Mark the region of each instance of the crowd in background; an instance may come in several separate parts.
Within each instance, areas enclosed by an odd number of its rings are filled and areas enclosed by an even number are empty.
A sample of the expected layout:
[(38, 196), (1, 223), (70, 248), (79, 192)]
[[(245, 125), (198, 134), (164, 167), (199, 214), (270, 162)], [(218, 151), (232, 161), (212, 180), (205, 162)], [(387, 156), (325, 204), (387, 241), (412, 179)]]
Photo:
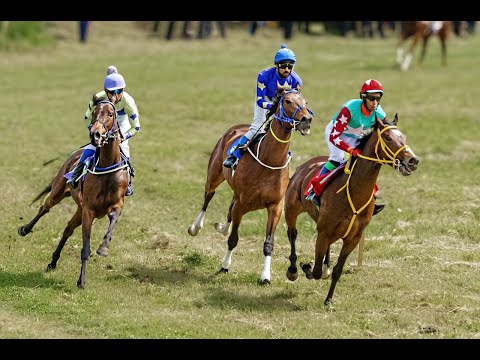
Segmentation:
[[(246, 21), (247, 25), (247, 30), (250, 35), (255, 36), (260, 29), (267, 26), (277, 28), (283, 32), (283, 36), (286, 40), (291, 39), (296, 31), (314, 35), (319, 33), (312, 30), (316, 23), (321, 24), (322, 32), (333, 35), (345, 36), (353, 32), (356, 36), (366, 38), (372, 38), (378, 35), (383, 38), (398, 30), (399, 26), (399, 22), (393, 21)], [(175, 31), (177, 22), (183, 23), (181, 28), (180, 39), (207, 39), (216, 34), (222, 38), (226, 38), (229, 21), (154, 21), (152, 29), (153, 34), (162, 32), (162, 24), (165, 28), (165, 39), (170, 40), (174, 39), (176, 33)], [(453, 33), (459, 37), (463, 37), (474, 34), (477, 21), (452, 21), (453, 29)], [(85, 43), (87, 39), (90, 21), (79, 21), (79, 38), (80, 42)], [(234, 23), (242, 23), (239, 20)], [(192, 28), (196, 25), (196, 29)]]

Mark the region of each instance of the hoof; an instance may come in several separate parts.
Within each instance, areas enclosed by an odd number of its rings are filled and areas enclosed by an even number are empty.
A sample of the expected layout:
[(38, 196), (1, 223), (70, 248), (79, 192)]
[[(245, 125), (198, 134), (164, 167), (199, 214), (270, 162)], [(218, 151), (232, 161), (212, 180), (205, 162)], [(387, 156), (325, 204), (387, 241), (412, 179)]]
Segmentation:
[(309, 280), (313, 279), (312, 269), (312, 265), (310, 264), (304, 264), (300, 263), (300, 265), (302, 269), (306, 275), (307, 279), (309, 279)]
[(326, 298), (324, 302), (324, 305), (329, 306), (333, 305), (333, 302), (331, 298)]
[(214, 226), (217, 232), (218, 232), (224, 235), (228, 235), (229, 233), (229, 227), (226, 226), (226, 224), (219, 223), (215, 223)]
[(97, 254), (104, 257), (107, 257), (109, 253), (109, 248), (108, 248), (105, 246), (99, 246), (99, 247), (96, 251)]
[(54, 270), (56, 267), (56, 265), (54, 265), (50, 263), (50, 264), (47, 265), (46, 272), (48, 272)]
[(188, 229), (188, 234), (192, 236), (196, 236), (199, 233), (200, 229), (201, 228), (196, 227), (193, 223)]
[(21, 236), (26, 236), (28, 233), (24, 231), (24, 226), (22, 226), (18, 228), (18, 234)]
[(263, 286), (270, 285), (270, 280), (268, 279), (263, 279), (265, 280), (260, 280), (260, 285)]
[(217, 273), (228, 273), (228, 269), (226, 269), (222, 267)]
[(296, 281), (298, 278), (298, 271), (296, 269), (293, 271), (292, 272), (289, 268), (286, 273), (286, 277), (291, 281)]

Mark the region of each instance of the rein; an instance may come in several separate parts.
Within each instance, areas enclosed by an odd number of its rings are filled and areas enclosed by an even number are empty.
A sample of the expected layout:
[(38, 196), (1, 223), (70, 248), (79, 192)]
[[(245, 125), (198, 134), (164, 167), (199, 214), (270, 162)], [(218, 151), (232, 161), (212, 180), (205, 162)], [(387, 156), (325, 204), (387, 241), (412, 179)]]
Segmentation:
[[(359, 154), (358, 157), (367, 160), (382, 164), (390, 164), (395, 170), (399, 170), (400, 162), (396, 157), (401, 151), (409, 147), (407, 144), (401, 147), (394, 153), (386, 144), (381, 135), (385, 130), (398, 128), (395, 126), (386, 126), (383, 130), (377, 129), (378, 135), (378, 139), (375, 148), (376, 159)], [(352, 211), (353, 211), (353, 216), (348, 227), (346, 233), (342, 237), (343, 240), (349, 233), (357, 216), (369, 205), (372, 200), (374, 195), (373, 191), (368, 201), (360, 208), (356, 210), (351, 197), (349, 184), (352, 173), (357, 162), (355, 159), (351, 170), (349, 169), (352, 157), (350, 156), (344, 170), (345, 174), (349, 174), (346, 184), (340, 188), (337, 192), (338, 193), (346, 188), (347, 197)], [(380, 159), (378, 152), (379, 145), (391, 160)]]
[[(292, 117), (288, 116), (283, 106), (283, 100), (285, 96), (289, 93), (300, 93), (296, 90), (292, 89), (293, 90), (286, 91), (282, 96), (279, 101), (279, 114), (273, 114), (274, 119), (279, 122), (286, 133), (290, 133), (295, 130), (297, 125), (302, 121), (300, 120), (296, 120), (295, 117), (298, 112), (305, 107), (303, 106), (298, 106), (293, 113)], [(258, 163), (267, 168), (274, 170), (280, 170), (286, 168), (290, 162), (292, 156), (289, 150), (288, 155), (286, 162), (283, 166), (275, 167), (270, 166), (263, 163), (259, 158), (259, 153), (262, 140), (263, 142), (264, 136), (259, 142), (257, 148), (256, 154), (253, 153), (251, 149), (248, 146), (247, 149), (252, 156)], [(290, 137), (286, 140), (280, 139), (274, 132), (272, 127), (270, 126), (270, 131), (275, 140), (281, 143), (285, 144), (289, 142), (291, 138)], [(286, 128), (283, 123), (287, 123), (293, 127), (290, 128)], [(314, 112), (307, 108), (307, 111), (314, 117)]]

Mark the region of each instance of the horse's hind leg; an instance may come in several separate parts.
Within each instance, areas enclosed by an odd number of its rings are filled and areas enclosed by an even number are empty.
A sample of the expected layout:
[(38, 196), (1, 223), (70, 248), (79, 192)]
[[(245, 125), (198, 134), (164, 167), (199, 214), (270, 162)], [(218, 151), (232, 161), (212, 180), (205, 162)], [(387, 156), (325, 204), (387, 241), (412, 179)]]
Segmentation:
[(100, 245), (96, 251), (97, 254), (104, 257), (108, 256), (109, 250), (109, 244), (111, 240), (112, 236), (113, 229), (118, 220), (120, 216), (120, 212), (116, 210), (113, 211), (108, 214), (110, 221), (110, 222), (108, 230), (104, 237), (103, 241)]
[(63, 188), (55, 187), (50, 193), (44, 201), (37, 214), (29, 223), (25, 225), (18, 228), (18, 232), (20, 236), (25, 236), (30, 233), (35, 225), (44, 215), (48, 213), (50, 209), (60, 202), (66, 195), (63, 191), (64, 185)]
[(72, 218), (71, 218), (63, 232), (62, 237), (55, 251), (52, 255), (52, 261), (47, 266), (46, 272), (55, 269), (61, 253), (65, 244), (67, 240), (73, 233), (76, 228), (81, 224), (82, 220), (82, 211), (80, 205), (76, 211)]

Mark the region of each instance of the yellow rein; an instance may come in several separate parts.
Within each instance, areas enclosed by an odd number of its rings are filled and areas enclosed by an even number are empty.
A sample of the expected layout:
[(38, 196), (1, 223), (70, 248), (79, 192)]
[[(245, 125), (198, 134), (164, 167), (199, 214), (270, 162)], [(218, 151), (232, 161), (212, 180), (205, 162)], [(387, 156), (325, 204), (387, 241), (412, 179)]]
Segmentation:
[[(410, 146), (405, 145), (400, 148), (394, 153), (387, 146), (381, 136), (382, 133), (388, 129), (396, 128), (396, 126), (387, 126), (381, 131), (377, 128), (378, 135), (378, 139), (377, 143), (375, 147), (375, 153), (378, 158), (373, 158), (369, 157), (359, 154), (358, 157), (376, 162), (382, 164), (387, 164), (391, 163), (392, 167), (395, 168), (396, 156), (403, 150)], [(373, 190), (369, 199), (360, 209), (356, 210), (351, 198), (350, 191), (348, 186), (350, 181), (351, 175), (356, 164), (356, 161), (354, 162), (351, 170), (349, 169), (352, 157), (350, 156), (345, 167), (344, 172), (349, 175), (346, 184), (337, 191), (337, 194), (345, 188), (347, 189), (347, 197), (351, 208), (353, 212), (353, 216), (346, 232), (343, 236), (342, 239), (346, 237), (349, 233), (358, 214), (360, 214), (369, 204), (371, 202), (374, 195)], [(378, 155), (378, 148), (380, 144), (382, 150), (386, 153), (390, 160), (380, 159)]]

